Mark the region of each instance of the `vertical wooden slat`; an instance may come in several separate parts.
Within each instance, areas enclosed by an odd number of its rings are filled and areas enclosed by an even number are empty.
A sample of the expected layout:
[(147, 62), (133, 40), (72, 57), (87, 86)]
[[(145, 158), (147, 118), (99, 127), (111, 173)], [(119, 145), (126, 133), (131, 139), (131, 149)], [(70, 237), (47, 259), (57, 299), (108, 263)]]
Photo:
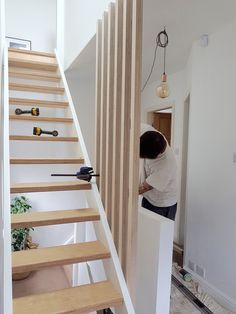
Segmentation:
[(119, 212), (120, 206), (120, 187), (121, 181), (120, 176), (121, 174), (120, 169), (120, 165), (121, 137), (121, 130), (122, 126), (121, 121), (121, 106), (122, 84), (122, 73), (123, 45), (123, 0), (117, 0), (116, 3), (115, 30), (115, 49), (114, 84), (114, 104), (113, 145), (113, 155), (112, 186), (112, 209), (113, 213), (112, 218), (112, 228), (114, 240), (119, 255), (121, 258), (121, 253), (122, 247), (119, 243), (119, 227), (122, 222), (120, 218)]
[(129, 170), (129, 201), (128, 222), (127, 239), (128, 237), (127, 246), (127, 265), (129, 266), (126, 278), (129, 288), (132, 297), (135, 295), (135, 287), (136, 269), (137, 235), (137, 222), (138, 216), (137, 212), (138, 206), (138, 199), (137, 195), (138, 193), (139, 171), (138, 167), (139, 161), (139, 149), (141, 106), (141, 88), (142, 66), (142, 36), (143, 14), (143, 0), (133, 0), (133, 4), (132, 45), (132, 61), (131, 84), (131, 99), (130, 120), (131, 124), (130, 141)]
[(101, 69), (101, 104), (100, 127), (100, 132), (101, 136), (100, 145), (100, 181), (99, 185), (101, 197), (104, 206), (105, 204), (105, 189), (106, 167), (106, 133), (107, 135), (106, 129), (107, 107), (107, 66), (108, 44), (108, 13), (104, 11), (102, 22), (102, 40), (101, 47), (102, 56)]
[[(100, 174), (100, 156), (101, 134), (101, 103), (101, 60), (102, 54), (101, 50), (102, 32), (102, 20), (98, 20), (97, 24), (96, 43), (96, 86), (95, 113), (95, 133), (95, 139), (96, 137), (95, 144), (95, 167), (96, 173)], [(97, 178), (97, 183), (99, 189), (99, 178)]]
[(134, 295), (135, 279), (136, 240), (137, 222), (139, 148), (140, 125), (141, 77), (142, 15), (142, 0), (119, 0), (109, 6), (109, 13), (104, 13), (102, 24), (101, 47), (101, 94), (97, 93), (101, 106), (100, 113), (97, 117), (98, 123), (97, 132), (100, 132), (100, 141), (96, 144), (101, 146), (95, 152), (100, 151), (99, 157), (100, 161), (100, 191), (103, 203), (105, 207), (108, 219), (125, 276), (129, 286), (131, 294)]
[(119, 242), (122, 247), (121, 261), (123, 269), (125, 275), (127, 275), (127, 241), (130, 241), (127, 237), (128, 219), (128, 214), (129, 208), (128, 204), (129, 190), (129, 169), (130, 141), (130, 114), (131, 92), (131, 67), (132, 45), (132, 1), (128, 0), (124, 0), (123, 14), (123, 45), (122, 80), (122, 97), (121, 120), (121, 138), (122, 144), (121, 148), (120, 169), (121, 173), (120, 196), (120, 210), (119, 210), (122, 222), (120, 225), (119, 236)]
[(108, 46), (107, 69), (107, 107), (106, 130), (107, 134), (106, 135), (106, 166), (105, 189), (105, 206), (108, 220), (110, 227), (113, 213), (112, 208), (112, 166), (113, 158), (112, 160), (113, 152), (113, 124), (114, 102), (114, 55), (115, 33), (115, 4), (110, 2), (108, 13)]

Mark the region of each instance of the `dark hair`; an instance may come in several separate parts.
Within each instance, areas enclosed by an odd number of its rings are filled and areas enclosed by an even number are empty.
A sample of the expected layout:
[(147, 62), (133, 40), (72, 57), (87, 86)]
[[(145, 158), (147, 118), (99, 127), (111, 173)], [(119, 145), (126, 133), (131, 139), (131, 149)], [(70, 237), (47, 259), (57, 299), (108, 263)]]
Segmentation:
[(160, 153), (163, 153), (166, 148), (167, 144), (167, 143), (164, 137), (161, 133), (154, 131), (146, 131), (140, 138), (140, 158), (154, 159), (157, 158)]

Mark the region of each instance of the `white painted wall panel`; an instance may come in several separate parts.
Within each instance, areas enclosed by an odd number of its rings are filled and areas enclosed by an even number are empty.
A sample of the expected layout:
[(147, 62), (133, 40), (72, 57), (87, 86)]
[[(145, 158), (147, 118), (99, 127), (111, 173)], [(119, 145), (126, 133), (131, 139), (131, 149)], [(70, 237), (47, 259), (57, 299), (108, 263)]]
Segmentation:
[(35, 0), (6, 0), (6, 36), (15, 37), (24, 39), (31, 40), (32, 44), (32, 49), (37, 51), (41, 51), (52, 52), (56, 46), (56, 18), (57, 14), (56, 7), (56, 0), (43, 0), (39, 1)]
[(196, 42), (193, 47), (192, 64), (192, 85), (190, 109), (189, 141), (189, 164), (188, 171), (187, 224), (186, 261), (191, 260), (206, 270), (205, 280), (219, 291), (228, 296), (229, 300), (236, 303), (236, 284), (235, 261), (236, 257), (235, 242), (236, 233), (235, 228), (236, 213), (235, 208), (236, 198), (235, 194), (236, 178), (236, 165), (233, 161), (233, 154), (236, 150), (235, 137), (236, 130), (235, 121), (236, 112), (235, 99), (235, 83), (236, 63), (235, 59), (236, 43), (235, 35), (236, 22), (226, 26), (209, 38), (209, 46), (204, 49)]
[(71, 0), (65, 2), (65, 69), (67, 69), (82, 50), (96, 33), (96, 24), (98, 19), (101, 18), (103, 11), (107, 9), (108, 5), (112, 0), (102, 0), (98, 1), (90, 0)]

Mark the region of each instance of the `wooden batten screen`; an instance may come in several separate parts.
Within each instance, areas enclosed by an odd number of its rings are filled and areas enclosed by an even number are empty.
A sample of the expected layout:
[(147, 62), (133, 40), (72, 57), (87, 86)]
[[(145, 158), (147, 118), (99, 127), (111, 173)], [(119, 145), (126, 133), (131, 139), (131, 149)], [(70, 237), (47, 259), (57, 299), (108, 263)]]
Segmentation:
[(108, 12), (104, 12), (102, 20), (98, 21), (97, 27), (96, 78), (96, 170), (100, 175), (98, 185), (102, 200), (112, 232), (114, 240), (129, 287), (132, 290), (135, 267), (138, 196), (139, 147), (141, 92), (141, 67), (142, 33), (142, 0), (119, 0), (109, 5)]

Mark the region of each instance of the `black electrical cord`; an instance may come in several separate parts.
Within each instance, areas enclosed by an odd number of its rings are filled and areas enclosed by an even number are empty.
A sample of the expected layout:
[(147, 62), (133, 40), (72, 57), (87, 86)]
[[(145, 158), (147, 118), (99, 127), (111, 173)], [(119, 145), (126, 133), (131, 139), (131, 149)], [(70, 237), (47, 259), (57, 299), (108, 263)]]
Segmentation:
[[(156, 39), (156, 46), (155, 48), (153, 61), (150, 72), (147, 78), (145, 83), (142, 88), (141, 92), (143, 92), (152, 74), (154, 67), (157, 55), (157, 51), (158, 47), (164, 48), (164, 73), (165, 71), (165, 64), (166, 52), (166, 48), (168, 44), (169, 40), (168, 35), (166, 32), (166, 31), (165, 27), (164, 30), (158, 33)], [(164, 40), (162, 43), (161, 35), (164, 35)]]

